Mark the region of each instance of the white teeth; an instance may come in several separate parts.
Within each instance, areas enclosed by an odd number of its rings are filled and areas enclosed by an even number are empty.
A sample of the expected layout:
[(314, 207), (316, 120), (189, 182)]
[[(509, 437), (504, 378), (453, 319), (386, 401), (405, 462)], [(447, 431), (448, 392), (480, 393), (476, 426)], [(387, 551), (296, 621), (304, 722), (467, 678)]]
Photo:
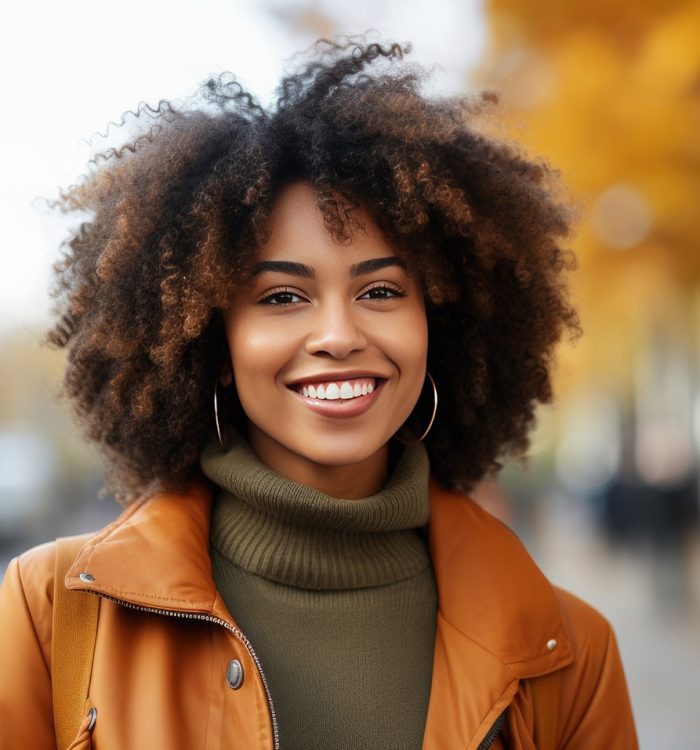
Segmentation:
[(327, 382), (319, 384), (302, 384), (299, 391), (303, 397), (322, 400), (348, 400), (373, 393), (375, 389), (375, 383), (373, 379), (367, 378), (358, 378), (357, 380), (349, 381)]

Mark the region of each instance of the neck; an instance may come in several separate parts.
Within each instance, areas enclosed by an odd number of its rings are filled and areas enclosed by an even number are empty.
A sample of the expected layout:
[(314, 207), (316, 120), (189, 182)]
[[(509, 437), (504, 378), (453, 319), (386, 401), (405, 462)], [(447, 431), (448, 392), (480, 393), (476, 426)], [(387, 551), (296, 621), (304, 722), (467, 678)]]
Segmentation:
[(326, 465), (317, 463), (302, 455), (290, 451), (284, 446), (265, 435), (251, 425), (248, 432), (250, 445), (261, 462), (274, 471), (286, 478), (336, 498), (355, 499), (364, 498), (378, 493), (387, 481), (389, 457), (388, 445), (384, 445), (376, 452), (361, 462), (347, 465)]

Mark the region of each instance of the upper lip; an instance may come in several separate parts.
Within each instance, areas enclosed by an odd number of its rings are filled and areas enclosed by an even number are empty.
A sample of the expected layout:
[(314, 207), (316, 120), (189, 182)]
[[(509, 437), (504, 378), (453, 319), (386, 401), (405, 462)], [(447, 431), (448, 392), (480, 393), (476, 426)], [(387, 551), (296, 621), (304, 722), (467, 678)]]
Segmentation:
[(318, 373), (299, 377), (286, 383), (287, 387), (306, 384), (328, 382), (340, 382), (360, 378), (372, 378), (382, 380), (387, 379), (387, 377), (378, 373), (365, 370)]

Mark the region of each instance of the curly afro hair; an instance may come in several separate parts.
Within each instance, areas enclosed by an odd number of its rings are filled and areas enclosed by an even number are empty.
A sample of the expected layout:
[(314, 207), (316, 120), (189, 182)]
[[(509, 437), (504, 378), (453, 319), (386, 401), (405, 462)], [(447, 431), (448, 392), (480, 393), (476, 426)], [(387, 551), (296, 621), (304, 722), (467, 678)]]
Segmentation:
[(266, 239), (268, 215), (280, 188), (303, 179), (314, 187), (327, 228), (340, 243), (351, 239), (354, 207), (365, 207), (423, 284), (429, 327), (428, 367), (440, 393), (439, 415), (426, 441), (434, 476), (445, 486), (467, 489), (508, 455), (524, 456), (537, 402), (550, 402), (552, 353), (563, 333), (579, 334), (578, 318), (568, 299), (566, 277), (576, 259), (560, 245), (569, 232), (570, 212), (556, 197), (556, 181), (545, 165), (528, 160), (516, 148), (483, 135), (474, 123), (493, 95), (470, 99), (423, 94), (424, 71), (402, 62), (407, 46), (320, 40), (294, 73), (282, 79), (276, 104), (265, 109), (227, 73), (204, 83), (197, 95), (181, 106), (162, 100), (155, 109), (143, 104), (130, 114), (137, 127), (126, 145), (97, 154), (85, 178), (61, 193), (57, 203), (63, 211), (87, 212), (89, 218), (66, 240), (64, 257), (56, 266), (55, 304), (58, 318), (47, 339), (69, 353), (64, 387), (88, 436), (106, 454), (109, 483), (123, 502), (151, 487), (182, 488), (198, 470), (198, 456), (214, 430), (211, 396), (228, 353), (220, 311), (229, 307), (239, 286), (246, 283), (258, 246)]

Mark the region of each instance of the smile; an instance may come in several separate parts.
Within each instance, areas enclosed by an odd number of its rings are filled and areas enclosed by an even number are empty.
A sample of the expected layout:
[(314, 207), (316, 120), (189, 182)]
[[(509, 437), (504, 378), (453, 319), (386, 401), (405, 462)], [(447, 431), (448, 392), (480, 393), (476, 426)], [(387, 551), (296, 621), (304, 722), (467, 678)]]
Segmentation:
[(295, 390), (303, 396), (314, 399), (321, 400), (349, 400), (368, 395), (374, 392), (376, 384), (375, 378), (356, 378), (340, 381), (334, 381), (314, 383), (306, 383), (296, 386)]
[(325, 381), (296, 383), (288, 387), (303, 404), (312, 411), (321, 416), (329, 418), (348, 418), (358, 416), (368, 411), (382, 391), (387, 379), (376, 377), (356, 377)]

